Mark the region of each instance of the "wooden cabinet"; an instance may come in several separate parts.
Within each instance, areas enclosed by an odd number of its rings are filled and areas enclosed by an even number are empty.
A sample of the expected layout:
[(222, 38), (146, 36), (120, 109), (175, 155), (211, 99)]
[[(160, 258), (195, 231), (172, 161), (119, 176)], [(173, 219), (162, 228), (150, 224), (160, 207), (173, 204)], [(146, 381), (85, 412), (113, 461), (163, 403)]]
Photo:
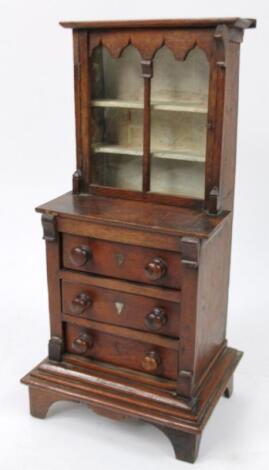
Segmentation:
[(239, 55), (244, 29), (255, 27), (255, 20), (234, 18), (219, 19), (123, 21), (103, 23), (61, 23), (73, 30), (77, 158), (72, 191), (37, 208), (41, 214), (47, 253), (48, 281), (51, 337), (48, 357), (21, 380), (29, 386), (32, 416), (45, 417), (49, 406), (57, 400), (71, 400), (85, 402), (97, 412), (116, 419), (136, 417), (156, 425), (168, 436), (179, 459), (193, 462), (197, 455), (201, 433), (220, 396), (231, 396), (233, 373), (243, 353), (227, 346), (226, 329), (233, 206), (237, 116)]

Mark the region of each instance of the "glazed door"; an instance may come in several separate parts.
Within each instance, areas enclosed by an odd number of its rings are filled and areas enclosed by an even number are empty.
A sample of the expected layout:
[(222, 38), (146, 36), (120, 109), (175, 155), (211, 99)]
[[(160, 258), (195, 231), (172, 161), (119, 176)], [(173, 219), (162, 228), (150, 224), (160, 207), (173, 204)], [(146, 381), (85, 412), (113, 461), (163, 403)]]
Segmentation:
[(131, 45), (124, 50), (119, 58), (113, 58), (105, 47), (97, 47), (92, 54), (91, 72), (92, 88), (91, 100), (92, 114), (91, 127), (92, 183), (96, 185), (132, 190), (141, 190), (143, 173), (143, 80), (141, 76), (140, 53)]
[[(151, 46), (150, 40), (156, 41), (157, 33), (136, 33), (133, 40), (126, 40), (123, 32), (115, 38), (112, 33), (102, 40), (102, 32), (94, 39), (90, 55), (89, 79), (90, 135), (90, 167), (89, 176), (90, 192), (108, 195), (117, 195), (161, 201), (191, 199), (203, 202), (205, 197), (206, 164), (208, 133), (208, 113), (210, 65), (207, 54), (194, 39), (194, 45), (189, 47), (184, 43), (188, 32), (174, 31), (175, 46), (159, 43)], [(177, 48), (185, 46), (185, 54), (178, 54)]]
[(209, 68), (205, 53), (197, 48), (192, 49), (184, 61), (176, 60), (171, 50), (164, 46), (156, 54), (153, 61), (153, 74), (151, 90), (151, 143), (150, 147), (151, 161), (151, 169), (150, 188), (152, 192), (186, 196), (197, 198), (204, 198), (205, 186), (205, 170), (208, 102)]

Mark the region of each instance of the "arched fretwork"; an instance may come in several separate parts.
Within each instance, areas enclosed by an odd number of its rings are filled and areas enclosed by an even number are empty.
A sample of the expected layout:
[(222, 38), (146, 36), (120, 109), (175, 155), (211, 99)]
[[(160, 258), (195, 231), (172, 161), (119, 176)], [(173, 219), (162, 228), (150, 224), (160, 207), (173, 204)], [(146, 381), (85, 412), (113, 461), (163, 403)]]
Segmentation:
[(90, 55), (98, 45), (103, 45), (109, 50), (112, 57), (116, 58), (120, 57), (123, 49), (130, 44), (137, 48), (144, 59), (152, 59), (158, 50), (165, 44), (170, 49), (178, 60), (183, 60), (191, 49), (196, 45), (204, 51), (209, 59), (212, 55), (213, 48), (212, 47), (213, 31), (204, 32), (202, 36), (195, 31), (175, 30), (160, 30), (158, 31), (148, 30), (142, 31), (122, 31), (117, 33), (110, 31), (95, 32), (90, 35), (90, 45), (89, 49)]

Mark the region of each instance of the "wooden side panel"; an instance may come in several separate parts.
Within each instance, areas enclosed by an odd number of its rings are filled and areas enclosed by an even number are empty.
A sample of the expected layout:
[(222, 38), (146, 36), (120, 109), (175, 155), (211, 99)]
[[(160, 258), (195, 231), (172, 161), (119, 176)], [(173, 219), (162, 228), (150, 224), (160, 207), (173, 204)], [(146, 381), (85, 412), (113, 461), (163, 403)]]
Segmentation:
[(224, 115), (222, 152), (221, 173), (220, 189), (221, 203), (222, 210), (233, 210), (235, 174), (236, 154), (237, 128), (238, 102), (239, 67), (240, 51), (240, 44), (234, 42), (230, 42), (226, 54), (226, 77), (225, 98)]
[(206, 168), (206, 194), (205, 207), (207, 211), (213, 214), (218, 212), (220, 208), (219, 205), (220, 167), (221, 158), (223, 126), (225, 91), (226, 70), (225, 63), (224, 31), (227, 30), (221, 26), (217, 26), (214, 36), (214, 53), (210, 65), (211, 72), (210, 79), (208, 125), (207, 155)]
[(194, 385), (194, 372), (196, 327), (197, 311), (197, 297), (198, 271), (200, 251), (200, 239), (192, 237), (184, 237), (181, 239), (182, 255), (182, 293), (180, 325), (180, 349), (179, 353), (180, 365), (177, 382), (177, 390), (178, 394), (187, 397), (191, 399)]
[(150, 172), (151, 168), (150, 161), (151, 163), (150, 148), (151, 124), (151, 110), (150, 106), (151, 94), (151, 80), (153, 71), (152, 66), (152, 60), (142, 60), (141, 64), (142, 66), (142, 77), (144, 77), (144, 106), (143, 139), (143, 191), (146, 192), (150, 190)]
[(177, 392), (182, 396), (190, 397), (194, 395), (199, 384), (222, 350), (225, 344), (230, 260), (231, 230), (232, 215), (230, 214), (216, 233), (208, 241), (202, 241), (196, 238), (187, 237), (181, 238), (182, 254), (182, 280), (180, 330), (180, 366), (177, 383)]
[(49, 306), (50, 315), (51, 335), (54, 336), (62, 336), (61, 317), (61, 307), (60, 290), (60, 286), (58, 278), (58, 272), (60, 264), (59, 261), (60, 260), (59, 243), (55, 241), (56, 242), (48, 242), (47, 240), (46, 245), (47, 264), (48, 282)]
[(89, 34), (87, 30), (80, 31), (76, 30), (73, 33), (74, 65), (75, 97), (76, 133), (77, 168), (73, 178), (73, 190), (75, 193), (80, 192), (85, 192), (89, 185), (90, 169), (90, 91), (89, 68), (89, 57), (88, 50), (89, 46), (88, 39)]
[(76, 161), (77, 171), (82, 172), (82, 157), (81, 134), (81, 94), (80, 71), (80, 53), (79, 32), (75, 29), (73, 32), (73, 49), (74, 71), (74, 83), (75, 105), (75, 114), (76, 136)]
[(61, 314), (61, 300), (60, 281), (58, 275), (61, 263), (61, 256), (60, 237), (57, 228), (57, 220), (56, 216), (47, 214), (42, 214), (42, 222), (44, 234), (44, 238), (46, 242), (47, 277), (48, 283), (49, 306), (50, 322), (50, 327), (51, 335), (49, 343), (49, 358), (56, 361), (60, 361), (63, 350), (63, 334)]
[(212, 361), (217, 355), (222, 348), (225, 341), (229, 279), (230, 257), (231, 217), (230, 215), (221, 229), (208, 241), (202, 243), (200, 256), (197, 298), (196, 341), (195, 350), (195, 382), (197, 383)]

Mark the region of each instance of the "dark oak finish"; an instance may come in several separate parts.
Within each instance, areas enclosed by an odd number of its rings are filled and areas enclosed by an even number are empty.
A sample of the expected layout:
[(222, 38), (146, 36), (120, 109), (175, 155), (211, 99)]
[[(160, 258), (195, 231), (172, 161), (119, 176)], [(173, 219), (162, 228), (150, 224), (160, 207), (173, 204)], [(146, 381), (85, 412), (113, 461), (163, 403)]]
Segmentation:
[[(41, 213), (47, 258), (50, 328), (48, 357), (21, 380), (29, 386), (30, 412), (35, 417), (44, 418), (53, 403), (62, 400), (84, 403), (103, 416), (118, 420), (129, 418), (141, 419), (158, 427), (170, 439), (177, 459), (193, 463), (197, 457), (202, 431), (221, 396), (230, 398), (233, 390), (233, 374), (243, 354), (227, 346), (226, 331), (235, 171), (239, 65), (239, 52), (245, 28), (255, 28), (256, 20), (236, 18), (186, 19), (97, 22), (66, 22), (61, 25), (73, 29), (74, 77), (76, 135), (76, 167), (72, 177), (72, 191), (38, 207), (37, 212)], [(171, 149), (156, 157), (167, 163), (157, 182), (162, 185), (162, 178), (174, 179), (175, 162), (179, 161), (183, 172), (189, 160), (196, 170), (184, 181), (192, 190), (180, 193), (171, 189), (171, 194), (151, 191), (154, 182), (154, 123), (156, 119), (154, 105), (162, 113), (172, 112), (184, 144), (184, 125), (195, 144), (198, 135), (198, 150), (204, 149), (204, 156), (191, 148), (180, 152), (165, 126), (167, 116), (161, 123), (164, 130), (163, 138), (169, 136)], [(154, 104), (156, 59), (165, 49), (172, 58), (179, 72), (189, 57), (196, 61), (193, 52), (203, 55), (203, 80), (207, 75), (208, 94), (196, 94), (188, 88), (187, 98), (181, 96), (181, 76), (175, 80), (179, 88), (174, 96), (165, 79), (160, 92), (167, 91), (171, 101)], [(107, 79), (110, 73), (108, 64), (113, 62), (115, 69), (123, 62), (126, 50), (133, 51), (139, 59), (130, 69), (130, 74), (140, 70), (141, 100), (132, 97), (113, 99), (119, 81), (110, 88)], [(132, 184), (136, 177), (130, 166), (123, 184), (102, 186), (94, 174), (104, 168), (111, 176), (117, 167), (117, 132), (122, 132), (127, 143), (120, 159), (125, 163), (139, 157), (141, 164), (141, 189), (135, 190)], [(141, 151), (129, 145), (128, 138), (141, 130)], [(203, 168), (204, 174), (202, 190), (192, 192), (197, 177)], [(106, 118), (113, 106), (116, 111), (107, 125)], [(199, 126), (204, 129), (204, 145), (200, 141)], [(133, 80), (128, 71), (121, 85)], [(104, 161), (97, 152), (105, 144)], [(124, 118), (135, 123), (125, 129)], [(136, 121), (139, 112), (142, 116), (139, 126)], [(170, 81), (173, 73), (167, 68)]]

